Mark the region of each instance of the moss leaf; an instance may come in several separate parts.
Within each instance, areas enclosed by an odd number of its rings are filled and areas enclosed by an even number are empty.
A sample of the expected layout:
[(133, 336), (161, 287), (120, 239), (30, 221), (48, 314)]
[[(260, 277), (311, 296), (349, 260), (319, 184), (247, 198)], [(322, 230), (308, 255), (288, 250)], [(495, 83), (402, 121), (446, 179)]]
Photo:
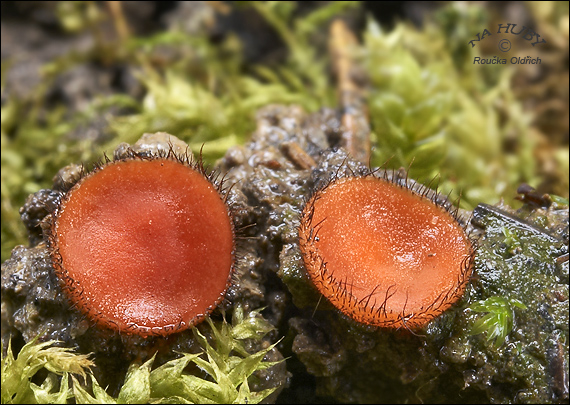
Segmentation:
[(508, 299), (501, 297), (494, 296), (486, 299), (486, 300), (473, 303), (470, 307), (471, 310), (477, 312), (488, 312), (488, 314), (477, 320), (474, 324), (471, 330), (471, 334), (474, 335), (487, 332), (487, 341), (494, 341), (495, 347), (499, 347), (504, 343), (506, 336), (512, 331), (515, 316), (514, 307), (524, 309), (528, 308), (523, 303), (515, 299)]
[[(61, 375), (65, 377), (67, 373), (73, 373), (85, 376), (85, 370), (89, 370), (93, 364), (87, 355), (74, 354), (70, 348), (52, 347), (58, 341), (52, 341), (37, 343), (37, 337), (26, 344), (20, 351), (16, 359), (13, 355), (10, 340), (8, 345), (6, 357), (2, 356), (1, 397), (3, 403), (31, 403), (55, 400), (72, 395), (67, 385), (62, 384), (59, 391), (55, 383), (56, 375)], [(48, 375), (40, 386), (32, 383), (32, 379), (42, 367), (55, 374), (52, 376)]]
[(90, 394), (79, 382), (76, 378), (72, 376), (73, 382), (73, 391), (76, 399), (76, 403), (87, 404), (117, 404), (116, 400), (107, 394), (104, 389), (100, 387), (97, 381), (92, 374), (90, 375), (92, 382), (93, 395)]
[(140, 366), (135, 363), (131, 364), (128, 370), (125, 378), (125, 382), (120, 391), (117, 401), (119, 403), (148, 403), (150, 398), (151, 391), (150, 386), (150, 374), (151, 366), (154, 361), (156, 355)]

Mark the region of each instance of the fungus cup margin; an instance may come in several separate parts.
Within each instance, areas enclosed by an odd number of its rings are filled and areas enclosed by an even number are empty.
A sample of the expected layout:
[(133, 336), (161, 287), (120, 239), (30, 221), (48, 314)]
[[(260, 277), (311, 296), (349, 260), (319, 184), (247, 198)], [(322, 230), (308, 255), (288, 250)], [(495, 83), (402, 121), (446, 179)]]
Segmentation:
[[(386, 169), (382, 167), (372, 170), (368, 168), (365, 174), (355, 174), (345, 160), (328, 181), (314, 191), (305, 203), (301, 216), (298, 230), (300, 248), (307, 273), (314, 287), (335, 307), (345, 316), (359, 324), (392, 329), (404, 328), (413, 333), (422, 328), (449, 308), (462, 297), (472, 275), (477, 246), (477, 240), (466, 230), (471, 219), (459, 214), (459, 201), (452, 203), (447, 195), (440, 194), (436, 183), (435, 190), (431, 188), (438, 175), (425, 185), (408, 178), (408, 172), (404, 169)], [(431, 304), (412, 312), (406, 309), (408, 298), (399, 312), (395, 313), (389, 309), (388, 301), (396, 292), (396, 285), (390, 285), (381, 292), (381, 285), (375, 285), (366, 295), (358, 297), (353, 289), (354, 285), (347, 277), (339, 278), (327, 267), (328, 263), (317, 247), (319, 240), (319, 231), (328, 217), (315, 221), (315, 206), (325, 192), (339, 182), (360, 179), (374, 179), (407, 192), (412, 196), (435, 207), (451, 220), (462, 231), (467, 251), (460, 263), (454, 284), (437, 295)], [(383, 297), (380, 304), (371, 297), (381, 293)], [(339, 175), (343, 167), (347, 170), (345, 175)]]
[[(60, 286), (70, 302), (70, 308), (76, 308), (94, 325), (120, 334), (135, 335), (144, 337), (164, 337), (190, 328), (200, 323), (227, 299), (226, 294), (235, 276), (236, 262), (239, 258), (237, 242), (239, 230), (236, 230), (235, 218), (230, 207), (228, 200), (233, 184), (227, 187), (225, 175), (204, 165), (202, 157), (202, 148), (197, 158), (190, 152), (188, 146), (183, 153), (177, 153), (170, 141), (168, 150), (159, 149), (151, 152), (142, 151), (138, 152), (129, 146), (119, 155), (111, 159), (105, 153), (103, 159), (95, 163), (91, 170), (86, 169), (85, 163), (81, 167), (81, 172), (77, 179), (65, 183), (65, 190), (59, 191), (60, 195), (55, 206), (48, 207), (50, 212), (41, 224), (55, 273), (60, 281)], [(65, 267), (58, 243), (58, 217), (62, 213), (71, 193), (82, 185), (84, 181), (101, 172), (107, 167), (131, 161), (149, 162), (156, 161), (167, 161), (180, 164), (194, 171), (206, 180), (217, 193), (226, 209), (230, 227), (232, 243), (231, 252), (231, 263), (223, 290), (215, 300), (202, 311), (191, 318), (186, 320), (182, 319), (176, 324), (153, 327), (148, 327), (129, 322), (126, 327), (121, 327), (117, 322), (98, 311), (94, 311), (92, 304), (85, 298), (83, 286), (76, 282)]]

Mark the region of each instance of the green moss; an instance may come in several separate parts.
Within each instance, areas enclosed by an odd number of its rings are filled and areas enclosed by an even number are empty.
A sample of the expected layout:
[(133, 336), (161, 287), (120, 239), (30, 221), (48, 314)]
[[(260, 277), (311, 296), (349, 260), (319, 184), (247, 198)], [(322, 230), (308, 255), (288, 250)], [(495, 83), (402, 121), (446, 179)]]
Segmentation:
[(570, 203), (568, 199), (556, 195), (552, 195), (551, 193), (550, 197), (552, 200), (554, 202), (561, 206), (566, 206), (570, 205)]
[(495, 346), (499, 347), (503, 344), (507, 335), (512, 331), (515, 315), (514, 311), (515, 307), (521, 309), (528, 309), (520, 300), (513, 299), (509, 300), (502, 297), (495, 296), (472, 304), (469, 308), (473, 311), (478, 312), (487, 312), (488, 314), (483, 317), (478, 319), (471, 330), (471, 334), (475, 335), (480, 333), (487, 332), (487, 341), (494, 341)]
[[(399, 23), (392, 32), (387, 32), (371, 19), (365, 32), (363, 62), (373, 84), (369, 94), (370, 117), (376, 143), (372, 160), (373, 165), (380, 165), (389, 160), (388, 167), (411, 167), (411, 177), (426, 182), (438, 175), (443, 179), (439, 188), (446, 194), (453, 190), (451, 195), (456, 198), (461, 194), (462, 208), (471, 209), (479, 202), (495, 203), (502, 197), (512, 203), (511, 196), (516, 196), (516, 188), (520, 182), (539, 184), (533, 153), (537, 140), (529, 130), (529, 117), (515, 96), (510, 84), (514, 71), (508, 68), (490, 70), (488, 66), (473, 65), (472, 61), (477, 51), (468, 45), (469, 38), (482, 27), (488, 25), (490, 19), (482, 9), (451, 4), (426, 21), (423, 29), (418, 30), (405, 22)], [(515, 153), (505, 153), (504, 145), (514, 132), (520, 143)]]
[[(237, 307), (230, 326), (225, 320), (217, 326), (209, 317), (207, 322), (212, 332), (211, 342), (194, 327), (194, 336), (204, 352), (195, 354), (182, 353), (180, 357), (153, 369), (154, 356), (142, 364), (134, 363), (130, 365), (117, 398), (112, 397), (101, 386), (90, 371), (94, 364), (86, 355), (74, 354), (69, 348), (53, 347), (54, 341), (39, 343), (34, 339), (23, 347), (15, 359), (10, 345), (6, 357), (2, 357), (2, 403), (63, 403), (74, 396), (77, 403), (105, 404), (131, 403), (259, 403), (279, 387), (252, 392), (249, 386), (257, 370), (265, 370), (281, 362), (264, 361), (265, 355), (275, 347), (278, 342), (250, 355), (245, 348), (245, 341), (249, 339), (258, 340), (274, 328), (258, 314), (261, 310), (253, 311), (246, 315), (241, 307)], [(49, 373), (40, 386), (33, 384), (32, 379), (44, 367)], [(184, 371), (190, 363), (195, 363), (207, 376), (197, 376)], [(91, 389), (86, 388), (83, 382), (88, 374), (91, 382)], [(73, 388), (68, 385), (70, 374)], [(82, 381), (74, 376), (83, 376)], [(56, 377), (62, 375), (61, 380)]]
[[(6, 356), (3, 355), (4, 351), (2, 347), (1, 372), (1, 400), (3, 404), (50, 403), (64, 403), (74, 395), (68, 386), (69, 374), (76, 374), (85, 377), (93, 363), (87, 356), (73, 353), (71, 349), (53, 346), (59, 342), (51, 341), (40, 343), (36, 338), (25, 345), (15, 358), (11, 347), (11, 342), (9, 342)], [(35, 384), (32, 380), (40, 370), (46, 368), (49, 372), (40, 385)], [(61, 381), (56, 376), (62, 376)]]
[[(294, 28), (288, 28), (295, 4), (275, 2), (245, 2), (242, 6), (255, 8), (285, 39), (290, 52), (282, 67), (255, 66), (255, 75), (244, 73), (243, 46), (235, 35), (230, 35), (220, 44), (212, 44), (205, 33), (191, 34), (178, 30), (157, 33), (146, 37), (119, 38), (116, 43), (105, 42), (100, 22), (110, 18), (92, 2), (79, 2), (71, 6), (61, 2), (58, 6), (61, 25), (77, 35), (89, 30), (96, 40), (93, 48), (83, 51), (73, 51), (47, 63), (42, 69), (42, 82), (27, 98), (17, 99), (11, 96), (2, 107), (1, 135), (2, 143), (2, 261), (6, 260), (15, 244), (26, 244), (25, 231), (19, 220), (18, 208), (23, 205), (28, 194), (50, 187), (52, 178), (60, 168), (70, 163), (88, 163), (100, 159), (103, 153), (113, 150), (119, 142), (133, 142), (146, 132), (162, 131), (174, 134), (189, 144), (194, 151), (203, 147), (203, 159), (211, 164), (231, 146), (246, 141), (255, 128), (255, 113), (258, 108), (273, 103), (298, 104), (311, 111), (334, 103), (335, 91), (327, 79), (327, 60), (310, 45), (310, 39), (330, 17), (359, 3), (345, 2), (329, 5), (295, 21)], [(85, 109), (71, 114), (62, 105), (51, 105), (45, 95), (57, 79), (74, 67), (91, 63), (105, 66), (126, 65), (133, 69), (145, 92), (141, 100), (122, 94), (94, 97)], [(105, 116), (106, 126), (95, 141), (76, 135)], [(152, 61), (156, 50), (167, 48), (178, 56), (164, 65), (157, 65)], [(6, 87), (6, 73), (10, 66), (9, 61), (2, 64), (2, 88)]]
[[(62, 2), (57, 8), (61, 26), (77, 36), (88, 31), (95, 39), (93, 49), (71, 52), (43, 66), (43, 83), (26, 99), (8, 98), (2, 109), (2, 260), (6, 260), (13, 245), (25, 243), (25, 232), (19, 223), (17, 211), (29, 193), (50, 185), (50, 180), (60, 167), (71, 162), (91, 162), (121, 142), (133, 142), (145, 132), (165, 131), (176, 135), (196, 149), (204, 145), (204, 158), (211, 164), (231, 146), (246, 141), (255, 128), (255, 110), (270, 103), (300, 104), (309, 111), (336, 104), (336, 89), (328, 74), (330, 62), (324, 48), (311, 45), (332, 17), (346, 14), (351, 8), (360, 6), (358, 2), (333, 2), (301, 16), (295, 2), (238, 2), (239, 7), (255, 9), (279, 35), (288, 51), (286, 59), (270, 66), (244, 66), (243, 45), (236, 35), (228, 35), (221, 44), (212, 44), (205, 33), (192, 35), (176, 29), (143, 37), (122, 35), (113, 43), (106, 40), (101, 23), (108, 19), (117, 26), (121, 18), (104, 13), (92, 2), (79, 2), (71, 7)], [(462, 207), (471, 209), (479, 202), (493, 203), (503, 196), (509, 202), (520, 182), (539, 184), (533, 151), (537, 140), (528, 129), (529, 117), (511, 89), (512, 70), (472, 65), (471, 60), (477, 50), (467, 45), (470, 37), (491, 19), (480, 7), (462, 7), (452, 4), (443, 8), (419, 30), (402, 21), (389, 33), (371, 19), (363, 35), (363, 46), (355, 51), (370, 80), (368, 102), (374, 143), (372, 165), (411, 166), (411, 177), (427, 182), (438, 174), (443, 178), (439, 189), (456, 197), (462, 194)], [(46, 94), (57, 78), (74, 67), (91, 63), (133, 66), (144, 93), (142, 100), (126, 95), (96, 96), (85, 110), (70, 115), (61, 106), (49, 104)], [(68, 136), (104, 116), (108, 117), (102, 138), (95, 142)], [(155, 64), (154, 55), (162, 49), (169, 49), (178, 56), (161, 65)], [(518, 145), (514, 152), (504, 153), (503, 146), (515, 133)], [(556, 153), (563, 172), (567, 173), (567, 153)], [(2, 64), (2, 85), (5, 83), (9, 61)]]
[[(26, 98), (7, 97), (2, 106), (1, 131), (2, 262), (16, 244), (26, 244), (26, 234), (17, 213), (28, 194), (49, 186), (58, 169), (70, 163), (95, 161), (122, 141), (133, 143), (144, 132), (166, 131), (175, 134), (197, 150), (204, 144), (204, 158), (211, 164), (233, 144), (246, 142), (255, 128), (255, 110), (270, 103), (298, 103), (309, 111), (336, 104), (336, 89), (329, 75), (330, 62), (325, 51), (312, 45), (312, 40), (326, 30), (328, 19), (360, 5), (356, 2), (332, 2), (298, 18), (296, 2), (238, 2), (239, 6), (254, 8), (278, 34), (288, 51), (286, 58), (270, 66), (244, 66), (244, 46), (236, 35), (228, 35), (222, 43), (212, 44), (205, 34), (190, 34), (175, 30), (142, 37), (123, 37), (113, 43), (105, 42), (100, 22), (110, 19), (95, 2), (57, 3), (61, 26), (78, 35), (88, 30), (95, 39), (94, 48), (79, 52), (74, 51), (42, 66), (42, 83)], [(537, 141), (529, 127), (530, 118), (511, 90), (512, 70), (471, 65), (474, 50), (466, 44), (491, 19), (480, 6), (466, 7), (452, 3), (419, 30), (402, 21), (390, 33), (371, 19), (363, 35), (363, 45), (355, 50), (370, 81), (367, 97), (374, 145), (372, 165), (381, 165), (391, 158), (391, 167), (411, 166), (411, 177), (429, 181), (438, 173), (442, 179), (439, 189), (456, 197), (462, 189), (464, 208), (472, 208), (480, 202), (494, 203), (502, 197), (511, 199), (519, 182), (540, 183), (533, 153)], [(480, 289), (472, 297), (486, 303), (474, 308), (489, 309), (487, 299), (494, 298), (506, 300), (498, 310), (469, 318), (487, 331), (486, 350), (501, 356), (511, 345), (495, 346), (501, 338), (539, 345), (545, 342), (544, 334), (522, 336), (515, 328), (508, 334), (512, 304), (517, 299), (529, 308), (511, 320), (535, 332), (539, 312), (544, 310), (538, 297), (550, 300), (555, 293), (568, 297), (567, 279), (556, 260), (564, 250), (560, 242), (515, 220), (484, 213), (486, 237), (477, 260)], [(95, 96), (84, 110), (69, 113), (63, 105), (52, 105), (46, 96), (56, 80), (68, 71), (83, 64), (133, 67), (144, 94), (140, 98), (122, 94)], [(63, 378), (50, 374), (39, 387), (30, 383), (27, 375), (17, 377), (27, 385), (18, 398), (31, 401), (48, 402), (70, 396), (65, 384), (71, 371), (61, 371)], [(122, 398), (146, 399), (153, 370), (150, 362), (131, 366)], [(227, 383), (227, 393), (217, 399), (244, 401), (249, 392), (248, 379), (220, 377), (223, 365), (210, 365), (209, 384)], [(542, 384), (539, 362), (531, 349), (518, 348), (516, 376), (535, 375), (537, 388)], [(568, 342), (568, 310), (554, 304), (546, 310)], [(74, 377), (75, 396), (113, 402), (94, 381), (92, 393), (77, 385)], [(568, 148), (554, 152), (562, 183), (568, 182)], [(100, 137), (94, 141), (77, 136), (103, 116), (106, 123)], [(300, 281), (302, 265), (298, 257), (280, 270), (293, 281)], [(193, 355), (184, 355), (168, 367), (181, 373), (184, 364), (208, 361)], [(153, 57), (162, 48), (173, 50), (177, 57), (156, 65)], [(13, 378), (13, 372), (4, 373), (3, 358), (2, 402), (17, 398), (3, 392), (14, 385), (3, 378)], [(568, 11), (566, 6), (543, 17), (555, 26)], [(241, 327), (243, 336), (265, 327), (250, 319)], [(172, 400), (182, 401), (183, 387), (164, 388)], [(515, 134), (518, 148), (506, 154), (503, 147)], [(568, 205), (567, 196), (551, 197), (558, 205)], [(2, 63), (2, 91), (10, 61)], [(216, 396), (218, 388), (205, 384)], [(553, 284), (552, 273), (562, 282)], [(414, 353), (405, 353), (402, 358), (414, 357)]]

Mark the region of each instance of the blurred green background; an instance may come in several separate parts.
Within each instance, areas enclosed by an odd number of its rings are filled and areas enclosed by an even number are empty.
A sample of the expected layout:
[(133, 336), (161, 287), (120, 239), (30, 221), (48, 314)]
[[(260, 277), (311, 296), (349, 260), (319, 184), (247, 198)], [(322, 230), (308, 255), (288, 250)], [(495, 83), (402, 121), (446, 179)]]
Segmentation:
[[(339, 105), (327, 44), (331, 19), (343, 18), (359, 38), (359, 45), (351, 50), (362, 76), (372, 134), (372, 166), (378, 166), (389, 160), (389, 167), (411, 166), (411, 177), (426, 182), (439, 175), (439, 189), (455, 198), (461, 194), (461, 207), (470, 209), (482, 202), (493, 204), (502, 199), (516, 207), (516, 188), (524, 181), (541, 191), (568, 198), (568, 2), (465, 3), (461, 2), (370, 2), (2, 2), (2, 66), (1, 159), (2, 261), (6, 260), (15, 245), (28, 243), (18, 212), (29, 194), (50, 186), (56, 171), (70, 163), (93, 163), (121, 142), (134, 142), (145, 132), (165, 131), (176, 135), (197, 150), (203, 145), (204, 159), (213, 165), (231, 145), (246, 143), (255, 128), (255, 110), (270, 103), (297, 103), (310, 112)], [(480, 32), (501, 22), (519, 22), (531, 27), (548, 41), (539, 48), (519, 38), (507, 56), (540, 55), (542, 65), (473, 65), (474, 56), (497, 56), (496, 41), (486, 40), (473, 47), (468, 43)]]

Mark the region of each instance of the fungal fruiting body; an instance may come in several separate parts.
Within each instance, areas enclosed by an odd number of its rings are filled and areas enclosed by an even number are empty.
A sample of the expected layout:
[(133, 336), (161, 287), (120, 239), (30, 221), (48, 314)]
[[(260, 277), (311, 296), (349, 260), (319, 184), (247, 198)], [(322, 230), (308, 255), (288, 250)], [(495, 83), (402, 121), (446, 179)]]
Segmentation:
[(73, 304), (98, 324), (120, 331), (142, 335), (165, 335), (190, 327), (200, 320), (220, 303), (230, 280), (234, 262), (234, 229), (230, 214), (218, 187), (210, 182), (201, 166), (169, 155), (168, 157), (144, 158), (138, 157), (110, 162), (80, 180), (64, 197), (53, 218), (49, 238), (50, 251), (57, 274), (63, 281), (64, 287)]
[(474, 254), (472, 244), (462, 227), (450, 212), (432, 199), (407, 187), (408, 181), (396, 182), (372, 175), (336, 179), (313, 195), (304, 208), (299, 229), (300, 245), (306, 269), (314, 285), (335, 306), (352, 319), (364, 324), (385, 327), (418, 329), (450, 307), (463, 293), (469, 278)]

